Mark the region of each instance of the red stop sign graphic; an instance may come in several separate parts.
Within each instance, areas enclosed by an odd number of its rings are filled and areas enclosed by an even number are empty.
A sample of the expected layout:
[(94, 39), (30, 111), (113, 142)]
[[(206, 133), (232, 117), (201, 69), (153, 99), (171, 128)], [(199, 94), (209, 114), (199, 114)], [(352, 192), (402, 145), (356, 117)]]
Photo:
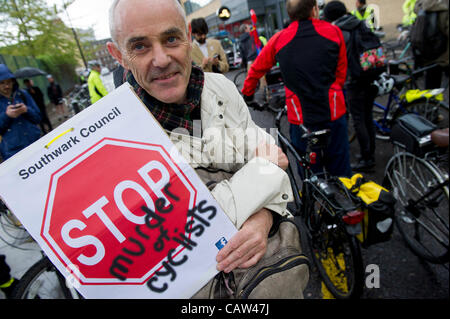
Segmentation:
[[(174, 249), (179, 252), (183, 249), (178, 242), (168, 239), (184, 233), (188, 217), (188, 210), (194, 207), (196, 200), (196, 190), (164, 148), (159, 145), (134, 142), (105, 138), (51, 175), (41, 235), (62, 263), (71, 270), (75, 264), (79, 271), (75, 274), (82, 284), (119, 284), (144, 283), (159, 269), (169, 250)], [(118, 256), (137, 251), (140, 253), (126, 256), (133, 262), (127, 264), (126, 280), (121, 280), (111, 273), (111, 267)], [(159, 227), (153, 228), (147, 226), (157, 219), (146, 217), (148, 211), (144, 206), (162, 217)], [(157, 203), (159, 198), (164, 198), (165, 208), (172, 208), (164, 213), (159, 212)], [(141, 235), (137, 235), (137, 227)]]

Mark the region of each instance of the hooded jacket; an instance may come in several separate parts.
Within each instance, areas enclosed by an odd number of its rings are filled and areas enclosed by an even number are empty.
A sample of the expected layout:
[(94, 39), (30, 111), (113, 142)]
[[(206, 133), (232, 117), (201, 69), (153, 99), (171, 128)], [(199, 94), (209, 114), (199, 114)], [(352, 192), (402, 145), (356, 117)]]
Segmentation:
[[(0, 133), (1, 137), (0, 148), (0, 153), (3, 159), (6, 160), (41, 137), (41, 132), (37, 124), (39, 124), (41, 120), (40, 112), (36, 104), (30, 95), (24, 90), (18, 89), (18, 84), (10, 70), (4, 64), (0, 64), (0, 81), (8, 79), (14, 79), (14, 83), (13, 92), (10, 98), (0, 94)], [(6, 110), (9, 104), (17, 104), (19, 103), (24, 103), (27, 107), (27, 112), (16, 118), (11, 118), (6, 115)]]
[(360, 20), (353, 15), (347, 14), (335, 20), (333, 24), (339, 27), (342, 31), (347, 51), (347, 57), (348, 69), (347, 71), (349, 79), (354, 78), (358, 76), (360, 71), (360, 66), (359, 57), (356, 53), (355, 43), (353, 43), (351, 35), (355, 30), (363, 25), (363, 21)]

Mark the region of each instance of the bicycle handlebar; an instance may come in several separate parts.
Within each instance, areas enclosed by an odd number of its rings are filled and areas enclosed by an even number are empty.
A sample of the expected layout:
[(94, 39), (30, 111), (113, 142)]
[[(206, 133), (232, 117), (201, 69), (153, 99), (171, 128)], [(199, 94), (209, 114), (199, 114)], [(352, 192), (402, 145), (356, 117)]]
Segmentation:
[[(256, 110), (261, 111), (265, 110), (266, 108), (276, 114), (276, 123), (280, 122), (281, 118), (287, 111), (287, 106), (285, 105), (284, 107), (280, 108), (276, 108), (272, 107), (269, 103), (265, 102), (262, 104), (257, 103), (259, 102), (253, 101), (246, 104), (250, 107)], [(329, 129), (325, 129), (312, 132), (302, 124), (299, 124), (299, 127), (302, 129), (303, 133), (302, 138), (309, 140), (315, 137), (320, 137), (329, 133), (330, 131)]]

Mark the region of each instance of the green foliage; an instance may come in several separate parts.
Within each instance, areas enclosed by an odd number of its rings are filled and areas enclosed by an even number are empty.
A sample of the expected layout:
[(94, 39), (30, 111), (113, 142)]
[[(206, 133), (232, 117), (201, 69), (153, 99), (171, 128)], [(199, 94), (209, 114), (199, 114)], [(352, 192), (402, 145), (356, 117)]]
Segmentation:
[[(51, 70), (63, 66), (72, 66), (73, 69), (77, 64), (78, 51), (72, 30), (64, 24), (58, 16), (62, 9), (55, 7), (48, 7), (46, 1), (42, 0), (0, 0), (0, 43), (4, 45), (0, 49), (0, 53), (21, 56), (30, 56), (36, 58), (43, 58), (46, 64)], [(66, 1), (66, 5), (71, 4), (74, 0)]]

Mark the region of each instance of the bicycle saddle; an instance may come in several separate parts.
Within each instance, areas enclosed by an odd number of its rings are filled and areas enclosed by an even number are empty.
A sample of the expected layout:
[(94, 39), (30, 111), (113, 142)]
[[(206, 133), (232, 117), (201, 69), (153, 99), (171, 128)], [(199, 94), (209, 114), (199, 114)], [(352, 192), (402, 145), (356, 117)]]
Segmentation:
[(444, 128), (446, 129), (440, 129), (436, 130), (431, 133), (431, 139), (433, 143), (440, 147), (448, 147), (449, 145), (449, 128)]
[(390, 75), (394, 80), (396, 86), (404, 84), (410, 77), (409, 75)]
[(400, 64), (404, 64), (412, 60), (411, 59), (410, 57), (406, 57), (408, 58), (404, 58), (396, 60), (393, 59), (388, 61), (388, 64), (391, 65), (396, 65), (398, 66)]

